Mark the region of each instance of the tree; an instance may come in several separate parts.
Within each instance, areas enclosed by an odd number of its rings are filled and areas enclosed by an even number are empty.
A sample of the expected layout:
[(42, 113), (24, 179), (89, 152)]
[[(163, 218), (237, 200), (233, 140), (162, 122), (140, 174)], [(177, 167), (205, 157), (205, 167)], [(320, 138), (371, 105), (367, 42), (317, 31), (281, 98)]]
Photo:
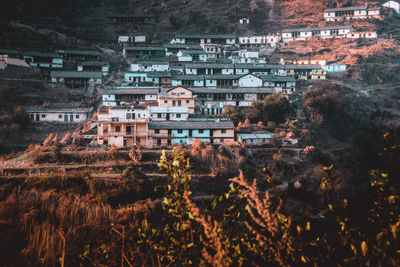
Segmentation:
[(310, 115), (310, 120), (320, 125), (326, 123), (332, 119), (340, 113), (341, 99), (338, 90), (334, 87), (328, 84), (322, 84), (321, 87), (310, 90), (303, 93), (302, 98), (303, 101), (306, 106), (306, 108)]
[(128, 187), (128, 189), (134, 193), (137, 199), (141, 199), (146, 196), (147, 196), (150, 190), (150, 182), (147, 176), (137, 168), (136, 168), (132, 166), (128, 166), (123, 172), (121, 175), (122, 181), (124, 185)]
[(265, 97), (263, 101), (253, 101), (252, 105), (251, 114), (250, 116), (253, 122), (257, 122), (262, 121), (266, 124), (270, 121), (277, 123), (281, 123), (285, 121), (288, 114), (292, 112), (292, 109), (289, 102), (285, 96), (278, 94), (272, 94)]
[(224, 116), (230, 119), (234, 120), (238, 120), (239, 118), (239, 111), (237, 107), (230, 105), (226, 105), (224, 110), (223, 115)]
[(29, 115), (27, 114), (22, 106), (18, 106), (15, 111), (14, 114), (13, 118), (15, 122), (19, 124), (23, 127), (30, 123)]

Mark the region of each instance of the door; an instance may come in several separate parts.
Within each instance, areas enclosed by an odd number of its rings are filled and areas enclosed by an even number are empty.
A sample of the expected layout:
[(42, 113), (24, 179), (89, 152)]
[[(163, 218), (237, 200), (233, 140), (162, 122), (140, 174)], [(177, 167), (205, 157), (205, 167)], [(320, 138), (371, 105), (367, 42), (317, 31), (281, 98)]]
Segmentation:
[(170, 120), (170, 113), (167, 113), (166, 116), (166, 120)]
[(64, 115), (64, 121), (67, 122), (68, 120), (68, 115)]
[(39, 114), (36, 114), (36, 121), (39, 121), (40, 119), (40, 118)]
[(70, 115), (70, 121), (73, 122), (74, 120), (74, 115)]
[(126, 133), (127, 135), (131, 135), (132, 131), (132, 127), (130, 126), (126, 126)]

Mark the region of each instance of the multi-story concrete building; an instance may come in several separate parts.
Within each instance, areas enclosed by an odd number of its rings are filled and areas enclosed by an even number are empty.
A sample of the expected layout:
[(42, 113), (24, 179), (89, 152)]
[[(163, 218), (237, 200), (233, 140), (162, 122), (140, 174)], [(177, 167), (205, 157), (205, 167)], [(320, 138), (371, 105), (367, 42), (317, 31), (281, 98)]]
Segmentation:
[(217, 143), (230, 142), (234, 141), (234, 126), (232, 121), (226, 120), (211, 120), (202, 118), (204, 119), (184, 121), (153, 121), (149, 122), (149, 145), (157, 146), (175, 144), (192, 144), (194, 140), (198, 140), (209, 143)]
[(363, 6), (360, 6), (356, 7), (347, 7), (337, 8), (325, 9), (324, 12), (324, 17), (325, 21), (332, 21), (347, 20), (358, 19), (377, 18), (381, 18), (381, 9), (379, 6), (373, 7)]
[(25, 110), (29, 115), (30, 120), (34, 122), (61, 122), (76, 123), (80, 123), (85, 121), (89, 118), (89, 114), (92, 112), (92, 108), (50, 108), (34, 107), (30, 107)]
[(192, 91), (188, 89), (178, 86), (179, 87), (172, 88), (160, 93), (157, 99), (158, 105), (160, 107), (187, 107), (189, 111), (190, 114), (193, 114), (195, 110), (195, 98), (192, 94)]
[(149, 112), (146, 106), (142, 105), (135, 105), (133, 106), (109, 107), (101, 106), (98, 111), (97, 116), (97, 129), (98, 127), (97, 140), (97, 144), (104, 144), (113, 145), (118, 147), (131, 146), (137, 143), (143, 146), (148, 146), (148, 128)]
[(156, 102), (158, 97), (159, 89), (158, 87), (112, 87), (114, 88), (103, 90), (101, 91), (102, 99), (102, 105), (107, 106), (118, 106), (128, 104), (143, 104), (151, 102)]

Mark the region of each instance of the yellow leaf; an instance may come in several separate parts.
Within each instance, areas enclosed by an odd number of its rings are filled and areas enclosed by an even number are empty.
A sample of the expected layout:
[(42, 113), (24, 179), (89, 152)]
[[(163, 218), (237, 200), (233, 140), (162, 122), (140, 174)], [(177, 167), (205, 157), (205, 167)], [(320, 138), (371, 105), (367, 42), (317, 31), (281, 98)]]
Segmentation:
[(330, 204), (328, 204), (329, 209), (332, 211), (333, 211), (333, 206)]
[(381, 175), (383, 178), (387, 178), (388, 176), (388, 174), (386, 173), (381, 173)]
[(365, 241), (362, 241), (361, 246), (361, 250), (362, 252), (364, 257), (366, 256), (368, 249), (367, 245)]
[(357, 251), (356, 247), (352, 244), (350, 244), (350, 246), (355, 256), (357, 255)]
[(301, 255), (301, 260), (303, 263), (307, 263), (308, 262), (306, 257), (302, 256)]
[(329, 171), (333, 169), (333, 163), (328, 167), (323, 167), (324, 172), (325, 171)]
[(392, 225), (390, 226), (391, 230), (391, 231), (395, 240), (397, 237), (397, 225)]
[(396, 199), (396, 196), (392, 195), (388, 197), (388, 201), (390, 204), (394, 204)]
[(306, 224), (306, 228), (304, 228), (308, 231), (310, 231), (311, 227), (310, 228), (310, 223), (309, 220)]
[(299, 235), (300, 235), (302, 228), (301, 230), (301, 226), (298, 225), (297, 227), (297, 231)]

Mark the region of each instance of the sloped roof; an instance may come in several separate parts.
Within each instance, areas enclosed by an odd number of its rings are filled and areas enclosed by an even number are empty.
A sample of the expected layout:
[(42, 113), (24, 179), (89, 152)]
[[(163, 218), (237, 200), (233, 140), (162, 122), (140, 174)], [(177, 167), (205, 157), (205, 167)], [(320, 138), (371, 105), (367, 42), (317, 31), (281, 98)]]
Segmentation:
[(234, 66), (233, 64), (229, 64), (213, 63), (192, 63), (184, 65), (186, 66), (184, 67), (188, 68), (222, 68), (220, 69), (227, 68), (234, 68)]
[(272, 75), (258, 75), (258, 77), (259, 77), (265, 81), (278, 82), (296, 82), (296, 79), (290, 76), (286, 76)]
[(193, 50), (203, 50), (203, 48), (202, 47), (198, 45), (186, 44), (164, 44), (163, 46), (168, 49), (169, 48), (174, 49), (174, 48), (178, 49)]
[(246, 88), (242, 87), (232, 88), (212, 87), (198, 87), (196, 88), (191, 88), (192, 91), (194, 95), (199, 94), (217, 94), (221, 93), (234, 94), (240, 93), (249, 94), (271, 94), (276, 92), (275, 88), (269, 87), (248, 87)]
[(136, 95), (134, 94), (143, 95), (157, 95), (158, 93), (158, 89), (150, 88), (143, 88), (137, 87), (139, 88), (121, 89), (115, 89), (103, 90), (101, 91), (102, 95), (130, 95), (128, 94)]
[(103, 66), (101, 67), (105, 66), (109, 66), (111, 65), (107, 62), (103, 61), (83, 61), (85, 62), (81, 62), (77, 65), (80, 66)]
[(202, 38), (217, 39), (231, 39), (236, 38), (236, 35), (232, 34), (221, 34), (217, 35), (209, 34), (177, 34), (176, 33), (175, 38), (194, 38), (198, 39)]
[(97, 72), (79, 71), (52, 71), (50, 75), (53, 78), (86, 78), (101, 79), (103, 76), (102, 72)]
[(282, 33), (297, 32), (303, 32), (316, 31), (333, 30), (349, 29), (351, 30), (354, 28), (350, 25), (346, 25), (344, 26), (340, 26), (322, 27), (316, 27), (304, 28), (286, 29), (282, 31)]
[(101, 52), (92, 50), (91, 51), (85, 50), (57, 50), (56, 52), (59, 54), (80, 55), (84, 55), (99, 56)]
[(148, 127), (150, 129), (176, 129), (178, 130), (193, 129), (234, 129), (234, 125), (232, 121), (156, 121), (150, 121)]
[(365, 6), (355, 6), (353, 7), (347, 7), (335, 8), (325, 9), (324, 12), (330, 12), (347, 11), (364, 10), (365, 10), (369, 7)]
[(29, 107), (24, 110), (27, 112), (31, 112), (31, 113), (35, 112), (46, 113), (87, 113), (92, 111), (93, 109), (93, 107), (87, 108), (52, 108), (34, 107)]

